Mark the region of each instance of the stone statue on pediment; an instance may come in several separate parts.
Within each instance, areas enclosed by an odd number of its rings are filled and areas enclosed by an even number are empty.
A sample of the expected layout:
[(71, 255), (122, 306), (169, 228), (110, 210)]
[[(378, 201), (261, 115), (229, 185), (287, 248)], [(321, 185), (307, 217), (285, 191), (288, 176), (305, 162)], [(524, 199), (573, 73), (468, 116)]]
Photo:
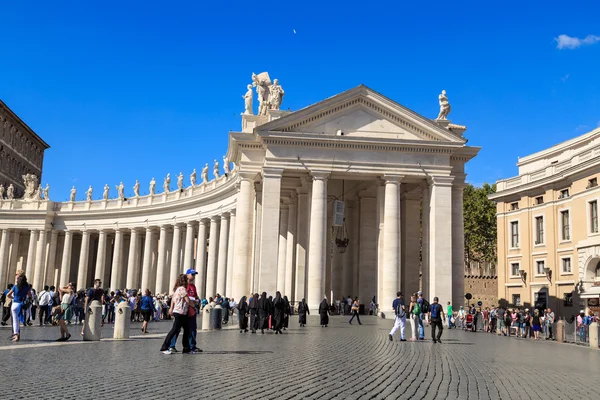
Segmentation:
[(37, 189), (34, 194), (34, 200), (41, 200), (43, 195), (43, 188), (41, 184), (39, 184)]
[(124, 199), (124, 186), (123, 182), (120, 182), (120, 184), (116, 186), (118, 197), (120, 200)]
[(34, 199), (36, 190), (37, 190), (39, 184), (37, 176), (33, 174), (28, 173), (28, 174), (22, 176), (24, 183), (25, 188), (23, 196), (23, 200), (30, 200)]
[(274, 110), (279, 110), (282, 102), (283, 97), (285, 93), (283, 89), (279, 84), (278, 79), (274, 79), (273, 83), (269, 89), (270, 94), (269, 101), (269, 109)]
[(224, 174), (227, 175), (230, 173), (230, 163), (228, 158), (226, 157), (228, 156), (223, 156), (223, 164)]
[(110, 188), (108, 184), (105, 184), (103, 191), (103, 200), (108, 200), (109, 196), (109, 192)]
[(6, 198), (9, 200), (13, 200), (14, 198), (14, 188), (13, 184), (9, 184), (8, 188), (7, 189)]
[(50, 185), (47, 183), (45, 188), (43, 190), (43, 196), (45, 200), (50, 200), (49, 195)]
[(219, 163), (215, 158), (214, 162), (213, 173), (215, 178), (218, 179), (220, 176), (219, 167)]
[(259, 74), (252, 73), (252, 85), (256, 88), (257, 96), (259, 103), (258, 115), (266, 115), (269, 108), (270, 90), (271, 83), (270, 78), (268, 72), (263, 72)]
[(76, 198), (76, 192), (77, 192), (75, 187), (74, 185), (70, 191), (70, 202), (74, 202)]
[(181, 171), (177, 178), (177, 187), (179, 191), (183, 190), (183, 183), (184, 177)]
[(150, 195), (153, 196), (155, 194), (156, 182), (155, 178), (153, 177), (150, 183), (149, 190)]
[(93, 189), (91, 184), (86, 192), (86, 200), (88, 201), (92, 201), (92, 197)]
[(196, 185), (197, 173), (195, 168), (190, 176), (190, 185), (193, 187), (197, 186)]
[(252, 84), (250, 84), (246, 86), (248, 90), (247, 90), (246, 94), (241, 97), (245, 99), (244, 100), (245, 110), (243, 114), (246, 115), (253, 115), (253, 97)]
[(4, 198), (5, 188), (3, 184), (0, 184), (0, 201)]
[(448, 115), (451, 111), (451, 107), (445, 90), (442, 90), (441, 94), (438, 96), (439, 100), (440, 110), (439, 114), (437, 118), (439, 120), (447, 120)]
[(171, 183), (170, 173), (168, 173), (166, 177), (164, 179), (163, 187), (164, 193), (170, 193), (170, 181)]
[(133, 188), (134, 193), (134, 197), (139, 197), (140, 195), (140, 184), (138, 180), (136, 180), (136, 182)]
[(201, 176), (202, 180), (202, 183), (205, 184), (208, 182), (208, 177), (209, 165), (207, 162), (205, 166), (202, 170)]

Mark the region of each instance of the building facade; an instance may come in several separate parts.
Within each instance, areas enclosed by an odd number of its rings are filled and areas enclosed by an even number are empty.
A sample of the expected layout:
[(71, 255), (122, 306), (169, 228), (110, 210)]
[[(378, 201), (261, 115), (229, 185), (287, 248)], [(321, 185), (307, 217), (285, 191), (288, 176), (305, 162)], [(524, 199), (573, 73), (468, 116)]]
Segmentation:
[[(50, 146), (45, 142), (14, 113), (4, 102), (0, 100), (0, 183), (7, 191), (10, 185), (13, 185), (15, 198), (19, 198), (23, 196), (25, 191), (25, 185), (22, 177), (27, 174), (35, 174), (41, 182), (44, 153)], [(6, 195), (6, 192), (0, 195), (3, 199)]]
[(513, 306), (546, 306), (558, 311), (558, 315), (569, 316), (578, 313), (581, 308), (591, 307), (596, 312), (600, 296), (600, 233), (598, 229), (598, 203), (600, 196), (598, 181), (600, 177), (600, 128), (575, 138), (518, 160), (519, 173), (518, 177), (497, 181), (497, 193), (489, 197), (497, 202), (498, 252), (498, 297)]
[[(197, 183), (194, 171), (186, 188), (182, 175), (177, 178), (177, 190), (170, 191), (170, 181), (165, 180), (162, 193), (155, 193), (155, 182), (151, 182), (150, 195), (125, 198), (121, 190), (114, 199), (106, 192), (103, 200), (78, 200), (74, 192), (71, 201), (62, 203), (40, 200), (3, 202), (0, 212), (0, 274), (2, 285), (16, 268), (24, 268), (37, 289), (45, 282), (67, 283), (74, 280), (78, 287), (89, 286), (95, 277), (101, 277), (106, 288), (148, 288), (154, 292), (170, 292), (177, 274), (193, 266), (199, 271), (197, 286), (201, 296), (226, 295), (236, 298), (258, 291), (286, 293), (293, 302), (305, 298), (311, 308), (316, 308), (325, 295), (331, 300), (352, 294), (367, 304), (375, 296), (382, 310), (389, 311), (397, 290), (414, 292), (421, 288), (428, 295), (457, 303), (464, 297), (462, 195), (465, 163), (477, 154), (479, 148), (466, 146), (465, 127), (446, 120), (429, 120), (362, 85), (295, 112), (272, 109), (253, 116), (247, 101), (241, 132), (231, 132), (222, 172), (217, 163), (212, 170), (215, 179), (208, 179), (208, 163)], [(424, 271), (420, 286), (419, 270)]]

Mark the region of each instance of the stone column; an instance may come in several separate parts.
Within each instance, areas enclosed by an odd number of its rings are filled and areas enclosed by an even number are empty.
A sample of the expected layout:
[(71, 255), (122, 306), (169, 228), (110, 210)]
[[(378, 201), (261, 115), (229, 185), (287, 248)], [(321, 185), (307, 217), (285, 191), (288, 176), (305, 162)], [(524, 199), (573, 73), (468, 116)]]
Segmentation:
[(123, 232), (119, 229), (115, 229), (115, 239), (111, 273), (110, 284), (110, 288), (115, 291), (123, 288), (119, 278), (121, 270), (123, 267), (122, 263), (123, 243)]
[(377, 200), (375, 195), (365, 191), (359, 192), (360, 201), (359, 246), (360, 244), (358, 265), (357, 284), (357, 291), (353, 295), (358, 296), (362, 304), (367, 308), (371, 299), (377, 292), (377, 250), (377, 232), (378, 228), (376, 223), (377, 205)]
[(235, 210), (230, 211), (229, 234), (228, 238), (227, 259), (226, 284), (225, 294), (229, 297), (231, 297), (232, 289), (232, 284), (234, 249), (235, 227), (236, 221), (236, 217)]
[(105, 271), (106, 257), (106, 244), (107, 234), (105, 230), (99, 230), (99, 236), (98, 245), (94, 279), (103, 279)]
[(409, 298), (409, 294), (417, 292), (420, 288), (420, 281), (419, 277), (420, 269), (420, 259), (421, 243), (420, 239), (421, 233), (420, 209), (421, 205), (421, 188), (417, 187), (411, 191), (404, 194), (401, 203), (401, 258), (402, 262), (401, 275), (402, 290), (405, 296), (405, 300)]
[(56, 264), (56, 259), (58, 236), (58, 230), (52, 230), (51, 232), (47, 258), (45, 277), (45, 282), (42, 284), (54, 285), (58, 285), (58, 280), (55, 280), (55, 271), (58, 270), (58, 266)]
[(393, 309), (392, 304), (396, 297), (396, 293), (401, 287), (399, 283), (400, 275), (400, 186), (401, 176), (385, 175), (385, 185), (383, 247), (383, 261), (382, 282), (379, 284), (382, 288), (381, 298), (378, 300), (380, 309), (384, 312), (388, 312), (391, 318)]
[(377, 183), (377, 205), (376, 216), (377, 238), (377, 291), (376, 296), (381, 308), (383, 305), (382, 301), (384, 273), (384, 225), (385, 203), (385, 182), (383, 181)]
[(221, 217), (218, 252), (217, 274), (216, 285), (216, 292), (224, 296), (226, 295), (225, 290), (226, 290), (227, 256), (228, 245), (229, 229), (229, 213), (223, 213)]
[(209, 248), (208, 251), (208, 262), (206, 278), (206, 297), (213, 297), (216, 293), (216, 288), (217, 268), (218, 258), (219, 228), (220, 216), (212, 216), (210, 220)]
[(293, 301), (300, 301), (306, 297), (306, 266), (308, 247), (308, 190), (305, 188), (297, 188), (298, 203), (297, 210), (298, 215), (297, 220), (296, 264), (295, 285), (294, 298), (289, 299)]
[(422, 231), (421, 235), (422, 237), (421, 250), (422, 248), (421, 263), (421, 290), (423, 291), (424, 297), (428, 299), (430, 296), (429, 290), (430, 278), (430, 250), (429, 246), (430, 240), (430, 227), (431, 193), (431, 188), (428, 180), (426, 180), (422, 185)]
[(143, 260), (142, 275), (141, 286), (140, 288), (143, 292), (147, 289), (149, 289), (150, 276), (152, 264), (152, 228), (148, 227), (146, 229), (144, 249)]
[(88, 269), (89, 251), (90, 233), (86, 229), (82, 233), (82, 238), (78, 269), (77, 274), (77, 283), (76, 287), (79, 289), (85, 289), (88, 287), (87, 276)]
[(434, 176), (432, 180), (430, 206), (430, 231), (429, 235), (430, 239), (429, 247), (430, 251), (430, 260), (429, 295), (432, 299), (435, 296), (439, 297), (440, 303), (445, 304), (453, 299), (452, 250), (452, 183), (453, 177), (440, 177)]
[(128, 258), (127, 270), (126, 281), (126, 289), (138, 289), (136, 283), (136, 264), (137, 254), (139, 250), (138, 232), (135, 228), (131, 229), (130, 244)]
[(277, 274), (277, 278), (276, 289), (286, 295), (285, 291), (286, 271), (287, 249), (288, 220), (289, 218), (289, 205), (285, 204), (281, 206), (279, 222), (279, 234), (278, 251)]
[(313, 180), (311, 207), (310, 224), (308, 274), (308, 294), (307, 302), (310, 309), (317, 310), (320, 302), (324, 296), (325, 286), (326, 244), (327, 201), (327, 178), (330, 173), (324, 172), (312, 172)]
[(453, 296), (451, 300), (453, 305), (457, 308), (464, 303), (464, 297), (465, 293), (464, 284), (464, 230), (463, 207), (463, 199), (464, 179), (457, 176), (453, 182), (452, 187), (452, 282)]
[[(65, 233), (62, 258), (60, 278), (59, 285), (63, 287), (67, 286), (69, 282), (70, 271), (71, 261), (72, 253), (71, 255), (72, 247), (72, 232), (68, 230)], [(82, 289), (81, 287), (76, 287), (77, 290)]]
[(196, 268), (195, 268), (198, 273), (197, 282), (197, 287), (198, 293), (201, 298), (206, 298), (206, 272), (207, 260), (206, 256), (207, 248), (207, 235), (208, 231), (207, 229), (208, 219), (200, 219), (199, 222), (199, 227), (197, 247), (196, 262)]
[(36, 249), (35, 266), (33, 280), (33, 287), (37, 292), (41, 291), (40, 288), (41, 285), (43, 290), (44, 269), (46, 248), (46, 231), (44, 230), (39, 231), (39, 236)]
[(234, 259), (232, 289), (231, 295), (238, 299), (250, 292), (249, 271), (251, 260), (252, 249), (251, 245), (252, 241), (253, 211), (253, 189), (254, 181), (251, 175), (245, 175), (239, 172), (240, 178), (240, 188), (237, 200), (236, 212), (237, 216), (234, 244)]
[(35, 264), (35, 254), (36, 246), (38, 238), (38, 231), (34, 230), (30, 230), (30, 235), (26, 265), (25, 274), (27, 276), (28, 280), (31, 279), (33, 280), (33, 276)]
[(292, 193), (291, 199), (289, 203), (289, 207), (287, 227), (286, 238), (286, 245), (285, 276), (284, 286), (283, 290), (285, 296), (286, 294), (290, 300), (294, 299), (294, 292), (293, 294), (294, 282), (295, 251), (296, 225), (297, 221), (296, 216), (296, 194)]
[(148, 287), (154, 295), (156, 292), (156, 280), (158, 265), (158, 256), (159, 236), (153, 233), (152, 237), (151, 250), (151, 257), (152, 259)]
[(194, 230), (194, 222), (187, 222), (186, 227), (186, 238), (185, 243), (184, 262), (182, 268), (182, 272), (184, 272), (188, 269), (192, 269), (194, 266), (193, 258), (194, 244), (194, 237), (195, 239)]
[(8, 274), (7, 276), (8, 280), (7, 284), (13, 282), (17, 268), (17, 264), (19, 255), (19, 249), (22, 235), (20, 230), (15, 230), (12, 235), (12, 240), (9, 241), (8, 270)]
[(173, 227), (173, 238), (171, 256), (170, 274), (169, 285), (167, 292), (170, 293), (174, 286), (181, 269), (179, 264), (180, 260), (181, 234), (181, 226), (176, 223)]
[(0, 240), (0, 290), (4, 290), (7, 286), (8, 261), (9, 245), (9, 236), (12, 232), (7, 229), (2, 229), (2, 236)]
[(345, 208), (345, 217), (346, 227), (348, 234), (349, 241), (347, 250), (342, 255), (342, 284), (341, 286), (342, 296), (345, 297), (351, 294), (353, 290), (352, 284), (353, 282), (353, 264), (352, 260), (353, 250), (358, 244), (358, 237), (353, 235), (353, 215), (355, 211), (354, 203), (351, 201), (346, 201)]
[(262, 181), (254, 183), (255, 197), (255, 202), (253, 205), (254, 216), (253, 221), (253, 226), (252, 230), (253, 234), (251, 241), (252, 245), (252, 251), (250, 271), (250, 283), (251, 292), (257, 292), (258, 290), (260, 263), (260, 247), (262, 231), (261, 232), (262, 214)]
[(162, 293), (169, 292), (169, 288), (167, 286), (168, 280), (168, 276), (166, 273), (166, 269), (167, 237), (167, 227), (164, 225), (160, 227), (159, 240), (156, 281), (156, 287), (155, 289), (156, 293)]
[(270, 294), (275, 293), (277, 286), (277, 282), (279, 231), (280, 208), (281, 196), (281, 179), (283, 170), (275, 168), (263, 168), (262, 203), (261, 237), (260, 248), (260, 266), (258, 287), (262, 290)]

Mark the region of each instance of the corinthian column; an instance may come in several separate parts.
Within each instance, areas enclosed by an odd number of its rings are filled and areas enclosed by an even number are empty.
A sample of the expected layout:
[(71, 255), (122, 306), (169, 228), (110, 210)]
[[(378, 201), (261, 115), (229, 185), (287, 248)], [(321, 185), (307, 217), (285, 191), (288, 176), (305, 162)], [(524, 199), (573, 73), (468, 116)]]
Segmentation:
[(177, 277), (181, 272), (180, 264), (181, 230), (181, 226), (176, 223), (173, 227), (173, 238), (171, 255), (170, 276), (170, 282), (168, 292), (174, 287)]
[(280, 215), (281, 189), (281, 179), (283, 170), (274, 168), (263, 168), (262, 203), (261, 239), (260, 244), (260, 261), (259, 282), (258, 286), (260, 290), (269, 293), (275, 293), (277, 287), (278, 267), (279, 222)]
[(139, 252), (139, 248), (138, 233), (136, 229), (132, 229), (131, 231), (129, 252), (128, 257), (127, 273), (126, 278), (126, 289), (138, 289), (137, 284), (136, 269), (136, 265), (137, 253)]
[(226, 286), (225, 292), (228, 297), (231, 297), (232, 289), (233, 261), (234, 255), (233, 256), (234, 248), (234, 241), (235, 231), (236, 217), (235, 210), (230, 211), (229, 234), (228, 238), (227, 261)]
[(100, 229), (99, 236), (97, 254), (95, 272), (95, 278), (103, 279), (105, 271), (106, 257), (106, 235), (107, 237), (106, 231)]
[(289, 220), (289, 205), (285, 204), (281, 206), (279, 224), (279, 234), (278, 253), (277, 276), (277, 282), (276, 287), (277, 291), (285, 293), (286, 270), (287, 250), (288, 218)]
[(218, 245), (219, 239), (218, 235), (220, 216), (212, 216), (210, 220), (209, 251), (208, 249), (208, 262), (206, 280), (206, 296), (209, 297), (214, 296), (216, 292), (217, 265), (218, 259)]
[(82, 238), (78, 269), (77, 274), (77, 289), (83, 289), (87, 288), (87, 275), (88, 269), (89, 247), (90, 235), (89, 231), (85, 230), (82, 233)]
[(226, 285), (227, 254), (229, 230), (229, 213), (225, 213), (221, 216), (220, 233), (219, 238), (218, 261), (217, 268), (216, 291), (223, 296), (225, 295)]
[(9, 236), (12, 232), (7, 229), (2, 229), (2, 236), (0, 242), (0, 290), (4, 290), (7, 284), (6, 279), (8, 268)]
[(56, 264), (58, 234), (58, 230), (52, 230), (50, 240), (48, 251), (46, 267), (45, 280), (44, 284), (49, 284), (55, 285), (59, 283), (55, 278), (55, 271), (58, 270), (58, 266)]
[(115, 237), (113, 257), (111, 273), (111, 278), (110, 286), (112, 290), (122, 289), (122, 282), (119, 281), (120, 273), (121, 269), (123, 268), (122, 264), (123, 242), (123, 233), (120, 229), (116, 229), (115, 233)]
[(186, 235), (184, 255), (184, 260), (183, 264), (182, 273), (189, 269), (193, 268), (193, 258), (194, 232), (194, 222), (188, 222), (186, 226)]
[(167, 227), (163, 225), (160, 227), (159, 240), (159, 247), (158, 251), (156, 285), (156, 289), (155, 289), (157, 293), (163, 293), (168, 292), (167, 283), (166, 264), (167, 242)]
[(287, 248), (286, 251), (285, 272), (284, 293), (290, 300), (294, 300), (293, 285), (293, 281), (295, 258), (295, 252), (296, 220), (296, 210), (295, 193), (293, 193), (289, 206), (287, 229), (286, 236), (287, 234), (286, 243)]
[[(71, 260), (72, 242), (72, 231), (65, 231), (65, 235), (63, 247), (62, 261), (60, 275), (60, 286), (63, 287), (68, 285), (69, 281)], [(76, 287), (77, 290), (81, 289), (80, 287)]]
[(383, 269), (382, 274), (380, 306), (381, 310), (389, 312), (393, 310), (392, 304), (400, 287), (399, 283), (400, 271), (400, 204), (399, 200), (400, 182), (402, 177), (385, 175), (384, 223), (383, 240)]
[(195, 268), (198, 273), (197, 284), (198, 295), (202, 298), (206, 298), (206, 268), (207, 262), (206, 258), (207, 248), (207, 236), (208, 232), (207, 227), (208, 221), (205, 219), (201, 219), (199, 222), (199, 226), (197, 247), (196, 260), (196, 268)]
[(144, 291), (149, 288), (150, 275), (152, 266), (152, 230), (149, 226), (146, 229), (144, 250), (142, 271), (141, 290)]
[(32, 279), (33, 271), (34, 273), (35, 259), (35, 255), (36, 245), (38, 238), (38, 233), (35, 229), (30, 231), (30, 236), (28, 249), (27, 260), (26, 266), (25, 273), (28, 279)]
[(39, 238), (37, 244), (35, 262), (35, 270), (33, 280), (33, 287), (36, 291), (40, 292), (40, 286), (43, 285), (44, 271), (45, 258), (46, 242), (46, 231), (42, 229), (39, 233)]
[(327, 197), (327, 181), (328, 173), (324, 172), (312, 172), (313, 178), (312, 196), (310, 222), (308, 274), (308, 297), (307, 301), (310, 309), (317, 310), (325, 290), (325, 283), (326, 247)]
[(254, 181), (251, 177), (240, 172), (240, 189), (237, 200), (237, 208), (236, 226), (234, 244), (234, 259), (232, 289), (232, 296), (239, 298), (248, 294), (250, 289), (249, 274), (251, 251), (252, 228), (253, 214), (253, 197)]
[(464, 175), (456, 177), (452, 184), (452, 270), (453, 292), (451, 301), (457, 308), (463, 304), (465, 292), (464, 285), (464, 230), (463, 205)]

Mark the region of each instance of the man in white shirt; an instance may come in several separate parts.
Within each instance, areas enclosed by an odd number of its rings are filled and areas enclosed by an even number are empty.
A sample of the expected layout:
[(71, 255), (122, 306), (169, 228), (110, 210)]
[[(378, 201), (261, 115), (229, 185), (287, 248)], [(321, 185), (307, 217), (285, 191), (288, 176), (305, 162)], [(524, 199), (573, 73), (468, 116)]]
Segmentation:
[(47, 324), (48, 316), (51, 315), (51, 309), (52, 305), (50, 304), (51, 298), (49, 291), (49, 286), (45, 284), (44, 289), (38, 296), (39, 302), (39, 325), (41, 326)]

